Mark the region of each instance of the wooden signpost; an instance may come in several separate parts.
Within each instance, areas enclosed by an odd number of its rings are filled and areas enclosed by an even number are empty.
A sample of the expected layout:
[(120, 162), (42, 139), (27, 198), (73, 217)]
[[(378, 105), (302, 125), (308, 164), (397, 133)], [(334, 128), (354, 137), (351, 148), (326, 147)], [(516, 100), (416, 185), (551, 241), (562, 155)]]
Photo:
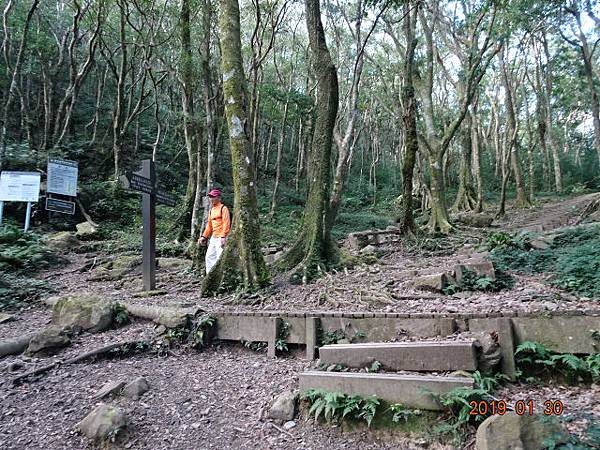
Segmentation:
[(168, 206), (175, 206), (176, 200), (172, 195), (156, 187), (156, 181), (155, 166), (152, 160), (147, 159), (142, 161), (142, 170), (136, 173), (127, 173), (120, 178), (125, 188), (140, 192), (142, 193), (143, 244), (143, 258), (142, 265), (144, 290), (150, 291), (155, 289), (155, 259), (156, 217), (155, 210), (157, 201)]

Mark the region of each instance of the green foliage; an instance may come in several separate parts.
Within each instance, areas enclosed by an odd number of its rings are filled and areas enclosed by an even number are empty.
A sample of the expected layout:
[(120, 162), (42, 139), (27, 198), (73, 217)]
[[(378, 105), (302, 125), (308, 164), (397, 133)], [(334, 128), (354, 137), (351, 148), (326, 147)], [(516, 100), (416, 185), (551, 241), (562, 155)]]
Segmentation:
[(365, 421), (369, 427), (376, 415), (381, 402), (375, 397), (364, 397), (356, 395), (350, 395), (318, 389), (312, 389), (305, 391), (301, 398), (310, 404), (309, 414), (314, 416), (315, 420), (322, 416), (328, 421), (336, 419), (341, 420), (346, 418)]
[(371, 373), (376, 373), (380, 371), (382, 366), (380, 362), (376, 360), (372, 362), (370, 366), (366, 368), (366, 372)]
[(345, 339), (345, 335), (344, 331), (340, 329), (324, 331), (323, 332), (322, 328), (318, 334), (318, 338), (319, 346), (324, 345), (336, 344), (340, 340)]
[(283, 321), (279, 327), (278, 332), (278, 337), (275, 342), (275, 346), (276, 350), (280, 351), (285, 352), (289, 351), (286, 339), (289, 337), (291, 326), (290, 322)]
[(63, 262), (52, 250), (45, 245), (41, 235), (31, 232), (26, 233), (12, 225), (0, 226), (0, 310), (18, 307), (27, 301), (37, 299), (44, 293), (53, 291), (46, 282), (33, 278), (34, 274), (41, 269), (48, 269), (51, 265)]
[(130, 225), (132, 217), (140, 216), (140, 196), (124, 189), (120, 182), (108, 181), (95, 181), (90, 183), (82, 185), (80, 195), (84, 204), (88, 206), (88, 212), (95, 220), (115, 223), (123, 225)]
[(578, 418), (585, 419), (586, 427), (579, 435), (571, 434), (565, 437), (565, 433), (557, 433), (545, 440), (543, 444), (545, 449), (552, 450), (589, 450), (600, 449), (600, 426), (594, 416), (588, 412), (575, 412), (563, 420), (565, 421), (574, 420)]
[(412, 409), (406, 408), (406, 406), (400, 403), (396, 403), (391, 405), (386, 412), (390, 412), (392, 415), (392, 421), (395, 423), (403, 422), (407, 422), (411, 419), (422, 415), (422, 411), (417, 409)]
[(444, 394), (438, 394), (432, 393), (431, 395), (439, 401), (441, 405), (449, 409), (451, 416), (445, 423), (436, 427), (435, 432), (439, 434), (450, 434), (454, 442), (458, 445), (462, 444), (465, 427), (470, 424), (482, 422), (488, 416), (484, 415), (470, 415), (472, 408), (470, 402), (474, 401), (478, 402), (492, 400), (492, 394), (499, 384), (507, 380), (506, 376), (502, 374), (496, 374), (493, 376), (484, 376), (479, 371), (473, 372), (473, 378), (475, 387), (464, 387), (456, 388)]
[(532, 273), (551, 272), (551, 283), (568, 291), (593, 298), (600, 298), (600, 225), (593, 225), (570, 228), (558, 234), (553, 240), (549, 248), (541, 250), (531, 248), (530, 244), (531, 236), (525, 236), (517, 242), (513, 241), (508, 244), (494, 247), (490, 254), (490, 258), (499, 270), (512, 270), (524, 273)]
[(129, 314), (126, 308), (122, 304), (117, 303), (113, 308), (114, 323), (118, 326), (122, 326), (130, 323), (130, 319)]
[(448, 295), (463, 291), (473, 291), (496, 292), (508, 287), (512, 286), (513, 282), (512, 278), (508, 275), (500, 271), (497, 271), (496, 281), (485, 275), (478, 275), (472, 271), (467, 270), (466, 269), (460, 282), (455, 284), (453, 282), (443, 289), (443, 292)]
[(167, 352), (169, 348), (184, 345), (194, 349), (199, 350), (206, 345), (206, 341), (205, 337), (208, 332), (216, 323), (216, 318), (211, 315), (204, 315), (198, 319), (190, 322), (184, 326), (170, 328), (162, 335), (162, 339), (158, 346), (158, 353), (163, 354)]
[(596, 382), (600, 381), (600, 353), (595, 353), (582, 358), (572, 354), (552, 352), (539, 342), (526, 341), (517, 346), (515, 353), (515, 361), (517, 369), (517, 377), (523, 381), (528, 382), (536, 382), (539, 377), (551, 377), (557, 375), (571, 382), (584, 381), (592, 381)]

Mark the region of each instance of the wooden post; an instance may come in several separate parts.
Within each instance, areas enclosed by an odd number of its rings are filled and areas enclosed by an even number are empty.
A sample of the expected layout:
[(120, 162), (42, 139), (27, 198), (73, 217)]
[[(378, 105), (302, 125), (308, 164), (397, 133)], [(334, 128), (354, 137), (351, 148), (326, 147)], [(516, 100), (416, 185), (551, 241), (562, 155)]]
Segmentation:
[(315, 350), (317, 346), (317, 330), (319, 323), (320, 319), (316, 317), (307, 317), (305, 326), (306, 332), (305, 340), (306, 342), (306, 359), (311, 360), (311, 361), (315, 359)]
[[(155, 204), (156, 196), (153, 188), (152, 193), (143, 193), (142, 207), (143, 229), (143, 285), (145, 291), (151, 291), (155, 289), (155, 239), (156, 235), (155, 218)], [(156, 177), (154, 163), (151, 159), (142, 160), (142, 168), (140, 175), (151, 180), (151, 186), (155, 186)]]
[(271, 358), (276, 357), (276, 349), (275, 345), (278, 338), (279, 332), (282, 322), (282, 318), (272, 318), (269, 328), (268, 346), (267, 351), (267, 356)]
[(32, 204), (31, 202), (27, 202), (26, 216), (25, 219), (24, 231), (26, 232), (28, 231), (30, 226), (31, 212), (31, 208)]

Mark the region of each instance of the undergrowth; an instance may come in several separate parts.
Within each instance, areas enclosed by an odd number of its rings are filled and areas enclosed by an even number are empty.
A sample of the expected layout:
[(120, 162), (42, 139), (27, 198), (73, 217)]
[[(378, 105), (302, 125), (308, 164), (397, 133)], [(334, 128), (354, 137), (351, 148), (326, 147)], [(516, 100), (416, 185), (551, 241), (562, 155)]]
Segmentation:
[(552, 352), (539, 342), (526, 341), (517, 346), (515, 353), (516, 373), (519, 380), (533, 383), (538, 382), (542, 378), (559, 377), (571, 383), (582, 382), (600, 382), (600, 353), (595, 353), (585, 356), (577, 356), (572, 354)]
[(41, 235), (31, 232), (26, 233), (11, 224), (0, 227), (0, 309), (9, 309), (18, 307), (32, 300), (39, 298), (43, 293), (52, 291), (51, 287), (45, 282), (31, 277), (38, 271), (49, 267), (62, 261), (51, 249), (46, 246)]
[(498, 269), (506, 271), (511, 270), (528, 274), (547, 272), (551, 275), (550, 282), (556, 286), (579, 295), (600, 299), (600, 225), (592, 225), (569, 228), (553, 236), (539, 238), (546, 241), (548, 248), (532, 248), (532, 242), (536, 237), (529, 235), (514, 236), (496, 232), (488, 237), (487, 246), (491, 251), (490, 258)]
[(452, 283), (442, 290), (446, 295), (451, 295), (458, 292), (467, 291), (497, 292), (503, 289), (512, 287), (514, 283), (513, 279), (507, 273), (500, 271), (496, 271), (496, 279), (492, 279), (486, 275), (479, 275), (471, 270), (466, 270), (463, 275), (462, 279), (457, 283)]

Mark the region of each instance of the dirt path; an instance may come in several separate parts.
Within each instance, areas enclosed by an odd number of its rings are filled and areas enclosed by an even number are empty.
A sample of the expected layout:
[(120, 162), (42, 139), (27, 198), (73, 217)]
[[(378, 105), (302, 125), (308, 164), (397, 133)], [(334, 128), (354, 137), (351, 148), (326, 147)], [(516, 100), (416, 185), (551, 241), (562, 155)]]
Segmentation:
[(513, 231), (521, 230), (526, 231), (547, 231), (566, 226), (574, 225), (582, 211), (593, 201), (600, 198), (600, 193), (593, 193), (575, 197), (565, 200), (555, 200), (541, 204), (533, 208), (514, 210), (508, 212), (506, 221), (501, 222), (503, 226)]

